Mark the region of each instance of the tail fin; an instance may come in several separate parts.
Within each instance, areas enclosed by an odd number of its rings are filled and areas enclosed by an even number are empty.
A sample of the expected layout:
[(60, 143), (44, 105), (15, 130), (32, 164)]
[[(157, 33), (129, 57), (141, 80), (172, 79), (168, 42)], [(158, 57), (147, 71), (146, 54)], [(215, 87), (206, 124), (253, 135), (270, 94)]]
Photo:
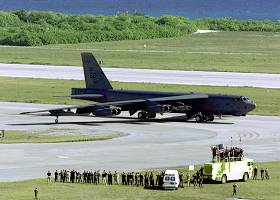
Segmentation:
[(101, 89), (113, 89), (109, 81), (105, 75), (103, 71), (93, 55), (91, 54), (93, 53), (81, 53), (82, 60), (83, 64), (86, 87), (86, 88)]

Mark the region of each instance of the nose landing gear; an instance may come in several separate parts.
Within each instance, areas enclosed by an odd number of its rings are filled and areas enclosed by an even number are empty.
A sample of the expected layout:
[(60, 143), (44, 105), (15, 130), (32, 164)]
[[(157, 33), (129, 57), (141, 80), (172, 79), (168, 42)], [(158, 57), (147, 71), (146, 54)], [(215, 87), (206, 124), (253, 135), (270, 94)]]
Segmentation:
[(55, 123), (58, 124), (59, 120), (58, 121), (58, 116), (56, 116)]

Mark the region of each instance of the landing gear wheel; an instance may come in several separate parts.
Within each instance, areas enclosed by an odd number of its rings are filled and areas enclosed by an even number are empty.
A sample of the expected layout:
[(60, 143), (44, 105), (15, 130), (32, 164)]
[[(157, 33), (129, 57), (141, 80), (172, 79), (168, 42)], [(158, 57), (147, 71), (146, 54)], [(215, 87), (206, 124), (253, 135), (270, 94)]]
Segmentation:
[(223, 175), (221, 179), (221, 183), (224, 184), (227, 182), (227, 176), (225, 175)]
[(156, 113), (149, 113), (148, 116), (148, 118), (155, 118), (156, 117)]
[(248, 173), (244, 173), (243, 177), (243, 181), (246, 182), (247, 182), (249, 178)]
[(58, 124), (58, 120), (59, 122), (58, 117), (58, 116), (56, 116), (55, 123)]
[(214, 115), (209, 115), (208, 118), (209, 116), (209, 121), (212, 121), (210, 122), (214, 121)]
[(122, 114), (121, 113), (121, 109), (117, 109), (117, 114), (116, 115)]
[(147, 113), (143, 112), (139, 112), (138, 114), (138, 118), (141, 119), (146, 119), (147, 117)]

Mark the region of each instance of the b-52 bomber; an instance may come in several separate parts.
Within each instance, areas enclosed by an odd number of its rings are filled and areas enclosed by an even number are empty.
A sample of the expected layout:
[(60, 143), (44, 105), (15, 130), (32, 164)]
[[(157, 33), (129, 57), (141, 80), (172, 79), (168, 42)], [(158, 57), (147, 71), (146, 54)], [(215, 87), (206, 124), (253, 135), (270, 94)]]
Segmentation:
[(93, 104), (81, 105), (29, 112), (24, 112), (20, 114), (25, 114), (45, 112), (49, 112), (51, 116), (56, 116), (55, 122), (58, 123), (58, 116), (73, 116), (77, 115), (96, 116), (108, 116), (119, 115), (123, 111), (128, 111), (131, 116), (138, 112), (138, 119), (148, 119), (155, 118), (157, 114), (170, 113), (186, 113), (186, 120), (194, 119), (198, 122), (204, 122), (213, 121), (215, 116), (246, 116), (247, 113), (253, 110), (256, 106), (255, 102), (244, 96), (218, 94), (188, 93), (166, 92), (145, 91), (121, 90), (114, 89), (108, 80), (96, 59), (91, 53), (83, 53), (81, 54), (83, 65), (86, 88), (73, 88), (70, 97), (76, 99), (87, 100), (97, 102)]

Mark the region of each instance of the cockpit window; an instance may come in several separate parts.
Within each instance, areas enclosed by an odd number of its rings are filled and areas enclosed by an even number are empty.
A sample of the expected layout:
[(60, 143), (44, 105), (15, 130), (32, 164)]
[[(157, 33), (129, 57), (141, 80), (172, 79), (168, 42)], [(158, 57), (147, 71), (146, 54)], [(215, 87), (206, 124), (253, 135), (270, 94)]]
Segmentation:
[(242, 96), (240, 97), (240, 101), (248, 101), (249, 99), (249, 98)]

